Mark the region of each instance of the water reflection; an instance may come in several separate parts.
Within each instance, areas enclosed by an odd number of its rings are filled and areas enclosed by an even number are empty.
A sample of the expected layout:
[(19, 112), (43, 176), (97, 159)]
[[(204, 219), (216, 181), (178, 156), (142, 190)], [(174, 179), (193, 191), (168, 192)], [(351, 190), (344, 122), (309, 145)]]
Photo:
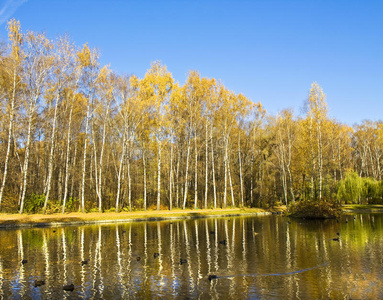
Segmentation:
[[(383, 298), (382, 272), (383, 254), (383, 215), (365, 214), (346, 217), (338, 223), (334, 220), (320, 221), (297, 221), (275, 216), (260, 217), (205, 219), (74, 227), (9, 230), (0, 230), (0, 298), (40, 298), (44, 299), (61, 298), (93, 298), (136, 299), (164, 297), (169, 298), (280, 298), (284, 299), (309, 298), (353, 298), (374, 299)], [(74, 292), (63, 291), (63, 285), (74, 283)], [(45, 280), (45, 285), (35, 286), (35, 280)], [(208, 280), (208, 275), (217, 275), (216, 279)]]

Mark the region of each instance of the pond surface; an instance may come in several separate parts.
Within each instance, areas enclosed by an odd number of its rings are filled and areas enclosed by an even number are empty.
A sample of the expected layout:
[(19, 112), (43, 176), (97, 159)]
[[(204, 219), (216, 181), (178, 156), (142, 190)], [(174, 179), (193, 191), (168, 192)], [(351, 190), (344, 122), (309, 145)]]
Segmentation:
[[(207, 299), (383, 299), (383, 214), (360, 214), (344, 217), (338, 222), (334, 220), (315, 221), (303, 220), (292, 220), (279, 216), (245, 217), (186, 220), (72, 227), (0, 230), (0, 298), (25, 299), (79, 298), (112, 299), (146, 299), (150, 298)], [(64, 291), (63, 286), (73, 284), (73, 291)], [(35, 286), (36, 280), (45, 280), (45, 285)], [(217, 275), (209, 281), (209, 275)]]

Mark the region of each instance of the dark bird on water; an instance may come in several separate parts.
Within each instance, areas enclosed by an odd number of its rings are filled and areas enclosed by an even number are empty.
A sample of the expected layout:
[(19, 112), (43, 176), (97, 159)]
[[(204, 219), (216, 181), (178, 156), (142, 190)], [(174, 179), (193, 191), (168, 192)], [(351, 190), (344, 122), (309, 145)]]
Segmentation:
[(73, 291), (74, 289), (74, 284), (71, 284), (63, 286), (63, 290), (68, 291)]
[(340, 234), (341, 233), (337, 232), (337, 235), (340, 236)]
[(217, 275), (209, 275), (208, 278), (209, 282), (210, 281), (213, 279), (217, 279)]
[(226, 240), (221, 240), (223, 241), (219, 241), (219, 244), (226, 245)]
[(38, 287), (44, 285), (45, 285), (45, 281), (43, 280), (35, 280), (34, 285), (34, 287)]
[(339, 237), (338, 238), (334, 238), (331, 240), (335, 241), (338, 241), (339, 243)]
[(88, 264), (88, 260), (85, 260), (80, 262), (82, 263), (80, 264), (84, 265)]
[(139, 261), (141, 260), (141, 257), (137, 257), (136, 260)]
[(185, 264), (187, 263), (187, 259), (182, 259), (181, 257), (180, 261), (180, 265)]
[(159, 253), (154, 253), (154, 258), (155, 258), (159, 257)]
[(21, 262), (23, 265), (27, 263), (29, 261), (25, 259), (24, 258)]
[(215, 232), (214, 231), (210, 231), (210, 234), (214, 234)]

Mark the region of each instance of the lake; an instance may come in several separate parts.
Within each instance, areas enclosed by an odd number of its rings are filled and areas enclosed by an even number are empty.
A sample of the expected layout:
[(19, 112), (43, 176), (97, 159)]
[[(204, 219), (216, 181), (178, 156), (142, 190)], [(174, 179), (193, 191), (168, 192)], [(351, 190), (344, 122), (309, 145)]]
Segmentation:
[[(341, 299), (383, 299), (383, 214), (358, 214), (345, 216), (338, 220), (297, 220), (275, 215), (255, 217), (216, 218), (116, 224), (8, 230), (0, 230), (0, 298), (27, 299), (77, 298), (130, 299), (166, 298), (189, 299)], [(63, 286), (71, 284), (74, 291), (63, 290)]]

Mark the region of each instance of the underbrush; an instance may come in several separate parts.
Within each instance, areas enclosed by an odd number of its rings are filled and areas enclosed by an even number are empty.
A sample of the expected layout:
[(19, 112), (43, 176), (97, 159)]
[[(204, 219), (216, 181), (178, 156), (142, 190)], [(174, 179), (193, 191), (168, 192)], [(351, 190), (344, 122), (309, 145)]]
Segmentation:
[(295, 205), (290, 205), (288, 213), (288, 216), (300, 218), (324, 219), (331, 218), (337, 218), (341, 216), (342, 210), (340, 204), (334, 201), (329, 201), (322, 200), (318, 201), (303, 201), (299, 202)]

